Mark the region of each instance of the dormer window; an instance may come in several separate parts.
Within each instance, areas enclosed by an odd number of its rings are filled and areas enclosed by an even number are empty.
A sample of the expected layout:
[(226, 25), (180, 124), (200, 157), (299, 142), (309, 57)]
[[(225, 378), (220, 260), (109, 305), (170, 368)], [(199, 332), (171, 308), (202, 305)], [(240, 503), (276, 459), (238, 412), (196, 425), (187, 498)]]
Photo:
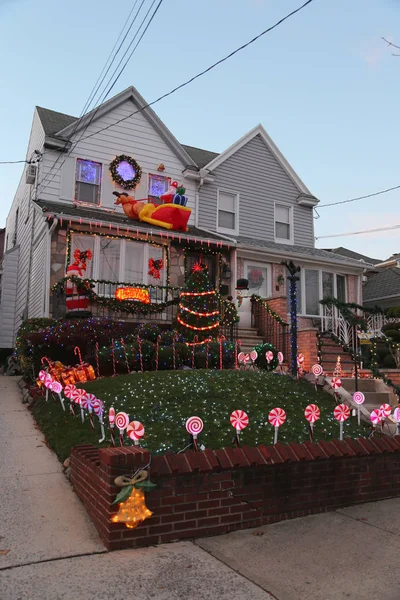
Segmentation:
[(278, 242), (293, 244), (293, 210), (291, 206), (283, 204), (275, 203), (275, 241)]
[(77, 159), (76, 166), (76, 178), (75, 201), (81, 203), (93, 204), (100, 205), (100, 196), (101, 178), (102, 164), (88, 160), (81, 159)]

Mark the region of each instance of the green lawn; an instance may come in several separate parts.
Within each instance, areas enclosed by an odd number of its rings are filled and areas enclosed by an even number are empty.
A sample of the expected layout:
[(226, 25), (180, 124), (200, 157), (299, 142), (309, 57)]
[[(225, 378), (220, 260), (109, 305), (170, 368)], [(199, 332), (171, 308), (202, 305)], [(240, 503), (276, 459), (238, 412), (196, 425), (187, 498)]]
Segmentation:
[[(107, 413), (110, 405), (129, 414), (131, 420), (139, 420), (145, 425), (146, 432), (141, 445), (155, 453), (162, 453), (168, 450), (178, 451), (188, 445), (188, 435), (184, 426), (187, 418), (197, 414), (204, 420), (204, 429), (198, 440), (207, 447), (215, 449), (233, 445), (234, 430), (228, 420), (232, 410), (243, 409), (249, 415), (249, 425), (241, 434), (242, 445), (272, 444), (273, 440), (273, 429), (266, 418), (273, 407), (282, 407), (287, 412), (287, 420), (279, 431), (279, 440), (285, 442), (309, 440), (308, 424), (304, 417), (304, 408), (311, 403), (319, 404), (322, 418), (315, 424), (314, 433), (315, 440), (339, 438), (339, 423), (333, 418), (334, 398), (323, 391), (315, 392), (314, 387), (305, 381), (295, 382), (286, 376), (281, 376), (274, 373), (225, 370), (195, 370), (134, 373), (130, 375), (101, 379), (84, 385), (85, 389), (93, 393), (105, 403)], [(83, 425), (78, 417), (72, 417), (69, 412), (63, 413), (59, 401), (39, 399), (33, 410), (39, 426), (46, 436), (48, 443), (62, 460), (69, 456), (71, 447), (80, 443), (99, 445), (100, 427), (95, 416), (96, 432), (92, 432), (87, 419)], [(365, 434), (365, 426), (358, 428), (355, 416), (344, 423), (344, 435), (354, 437)], [(125, 444), (132, 444), (127, 438)]]

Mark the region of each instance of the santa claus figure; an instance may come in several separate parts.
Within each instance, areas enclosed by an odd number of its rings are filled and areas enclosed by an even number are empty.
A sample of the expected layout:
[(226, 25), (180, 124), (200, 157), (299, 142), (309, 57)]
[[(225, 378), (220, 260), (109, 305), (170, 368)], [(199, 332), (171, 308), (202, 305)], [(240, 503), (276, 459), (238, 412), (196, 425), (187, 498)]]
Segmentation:
[[(66, 290), (66, 303), (67, 311), (76, 314), (80, 312), (87, 312), (89, 305), (89, 299), (87, 295), (87, 290), (88, 288), (86, 283), (79, 284), (75, 281), (68, 279), (66, 283), (65, 292)], [(87, 266), (87, 260), (92, 260), (92, 254), (91, 250), (81, 251), (77, 248), (74, 253), (74, 262), (67, 268), (66, 277), (73, 277), (83, 279)]]
[(172, 203), (175, 196), (177, 192), (178, 185), (178, 181), (173, 181), (166, 192), (160, 196), (160, 200), (165, 203)]

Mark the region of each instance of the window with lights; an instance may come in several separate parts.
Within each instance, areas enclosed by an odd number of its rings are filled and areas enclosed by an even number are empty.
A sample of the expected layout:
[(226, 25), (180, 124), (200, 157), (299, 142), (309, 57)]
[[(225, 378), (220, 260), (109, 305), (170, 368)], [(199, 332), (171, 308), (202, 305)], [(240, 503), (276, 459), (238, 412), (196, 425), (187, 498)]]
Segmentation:
[(79, 203), (91, 204), (100, 205), (101, 178), (102, 164), (88, 160), (81, 159), (77, 159), (76, 166), (76, 176), (75, 197), (75, 201)]

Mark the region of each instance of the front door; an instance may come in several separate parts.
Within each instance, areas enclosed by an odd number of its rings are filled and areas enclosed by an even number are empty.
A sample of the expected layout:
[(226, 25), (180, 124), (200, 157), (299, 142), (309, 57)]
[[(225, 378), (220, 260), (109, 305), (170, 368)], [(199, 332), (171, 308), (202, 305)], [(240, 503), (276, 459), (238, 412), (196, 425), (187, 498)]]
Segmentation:
[(243, 328), (247, 328), (251, 327), (251, 304), (250, 297), (254, 294), (261, 296), (263, 298), (267, 298), (271, 292), (270, 266), (264, 263), (260, 263), (253, 261), (245, 261), (244, 266), (244, 278), (249, 281), (249, 289), (240, 291), (240, 299), (238, 299), (238, 312), (240, 319), (239, 327)]

